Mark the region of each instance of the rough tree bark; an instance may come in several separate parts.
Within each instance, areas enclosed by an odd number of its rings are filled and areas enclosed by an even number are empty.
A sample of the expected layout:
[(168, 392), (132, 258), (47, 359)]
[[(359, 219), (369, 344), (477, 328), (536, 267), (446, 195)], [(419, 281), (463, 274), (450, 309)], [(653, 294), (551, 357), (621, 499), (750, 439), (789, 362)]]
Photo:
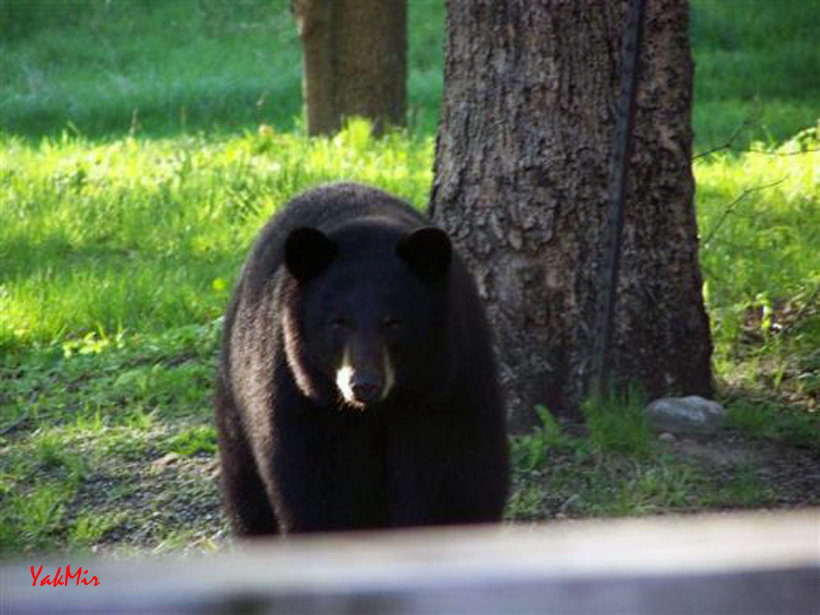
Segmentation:
[[(442, 122), (438, 136), (431, 208), (434, 221), (451, 232), (474, 272), (496, 334), (511, 429), (520, 431), (534, 424), (533, 407), (541, 402), (559, 414), (574, 415), (588, 390), (602, 251), (608, 171), (628, 4), (625, 0), (540, 0), (451, 0), (448, 5), (448, 37)], [(615, 383), (639, 382), (651, 397), (672, 393), (711, 394), (711, 341), (701, 291), (691, 165), (691, 113), (693, 66), (688, 39), (688, 8), (686, 0), (647, 0), (621, 251), (621, 268), (609, 365)]]
[(293, 9), (303, 47), (303, 94), (309, 135), (330, 134), (339, 130), (345, 117), (355, 115), (372, 119), (377, 135), (387, 124), (404, 125), (406, 86), (406, 0), (294, 0)]

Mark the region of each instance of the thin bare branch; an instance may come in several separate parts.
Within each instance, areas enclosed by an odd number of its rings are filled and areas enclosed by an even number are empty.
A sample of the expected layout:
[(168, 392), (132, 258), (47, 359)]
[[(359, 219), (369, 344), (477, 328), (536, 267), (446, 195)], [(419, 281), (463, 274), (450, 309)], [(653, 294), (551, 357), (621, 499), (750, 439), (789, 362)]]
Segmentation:
[(730, 203), (726, 207), (721, 216), (710, 231), (703, 242), (703, 246), (707, 247), (728, 216), (729, 216), (739, 203), (743, 201), (749, 195), (766, 189), (774, 187), (784, 182), (786, 178), (782, 178), (774, 182), (746, 189)]
[(694, 155), (692, 160), (707, 156), (716, 152), (731, 148), (733, 144), (744, 131), (758, 124), (759, 113), (756, 101), (754, 101), (752, 110), (749, 114), (737, 127), (726, 141), (719, 145)]

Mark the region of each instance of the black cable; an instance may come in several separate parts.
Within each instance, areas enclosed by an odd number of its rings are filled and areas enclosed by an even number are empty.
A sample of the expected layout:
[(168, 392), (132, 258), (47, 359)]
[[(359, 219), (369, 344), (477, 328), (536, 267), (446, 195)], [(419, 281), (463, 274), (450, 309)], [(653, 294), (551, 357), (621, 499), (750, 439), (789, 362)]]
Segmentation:
[(606, 209), (606, 223), (603, 249), (604, 255), (599, 286), (599, 292), (594, 333), (591, 379), (593, 395), (603, 398), (607, 384), (608, 362), (612, 336), (612, 323), (616, 304), (620, 261), (621, 238), (623, 225), (629, 160), (630, 156), (640, 54), (643, 30), (644, 0), (630, 0), (628, 24), (623, 47), (620, 91), (615, 112), (615, 122), (613, 135)]

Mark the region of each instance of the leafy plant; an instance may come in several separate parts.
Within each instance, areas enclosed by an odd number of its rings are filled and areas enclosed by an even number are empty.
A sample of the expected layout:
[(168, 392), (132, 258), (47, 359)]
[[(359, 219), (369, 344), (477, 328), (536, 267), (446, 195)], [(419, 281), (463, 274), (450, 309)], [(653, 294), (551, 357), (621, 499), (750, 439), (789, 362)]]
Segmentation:
[(513, 458), (516, 466), (526, 470), (533, 470), (542, 466), (546, 461), (550, 452), (567, 445), (571, 441), (562, 434), (559, 425), (546, 406), (538, 404), (535, 408), (540, 421), (540, 426), (536, 428), (528, 435), (520, 436), (513, 441)]
[(619, 452), (644, 457), (651, 453), (652, 439), (652, 430), (650, 422), (644, 410), (646, 406), (646, 397), (637, 387), (630, 387), (623, 398), (611, 392), (601, 399), (591, 398), (584, 402), (581, 407), (590, 435), (590, 440), (595, 450)]

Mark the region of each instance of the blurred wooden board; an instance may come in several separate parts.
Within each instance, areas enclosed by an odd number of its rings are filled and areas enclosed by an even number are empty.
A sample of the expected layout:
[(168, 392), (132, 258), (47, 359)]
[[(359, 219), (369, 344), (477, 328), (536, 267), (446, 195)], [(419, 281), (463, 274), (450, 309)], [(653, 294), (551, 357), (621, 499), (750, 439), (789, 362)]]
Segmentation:
[[(529, 527), (515, 526), (345, 534), (259, 541), (210, 556), (117, 561), (66, 556), (48, 560), (25, 557), (0, 566), (0, 613), (328, 613), (598, 613), (663, 614), (667, 613), (820, 614), (820, 510), (552, 523)], [(43, 563), (41, 578), (68, 564), (74, 573), (81, 566), (99, 579), (99, 586), (32, 586), (31, 564), (36, 571)]]

